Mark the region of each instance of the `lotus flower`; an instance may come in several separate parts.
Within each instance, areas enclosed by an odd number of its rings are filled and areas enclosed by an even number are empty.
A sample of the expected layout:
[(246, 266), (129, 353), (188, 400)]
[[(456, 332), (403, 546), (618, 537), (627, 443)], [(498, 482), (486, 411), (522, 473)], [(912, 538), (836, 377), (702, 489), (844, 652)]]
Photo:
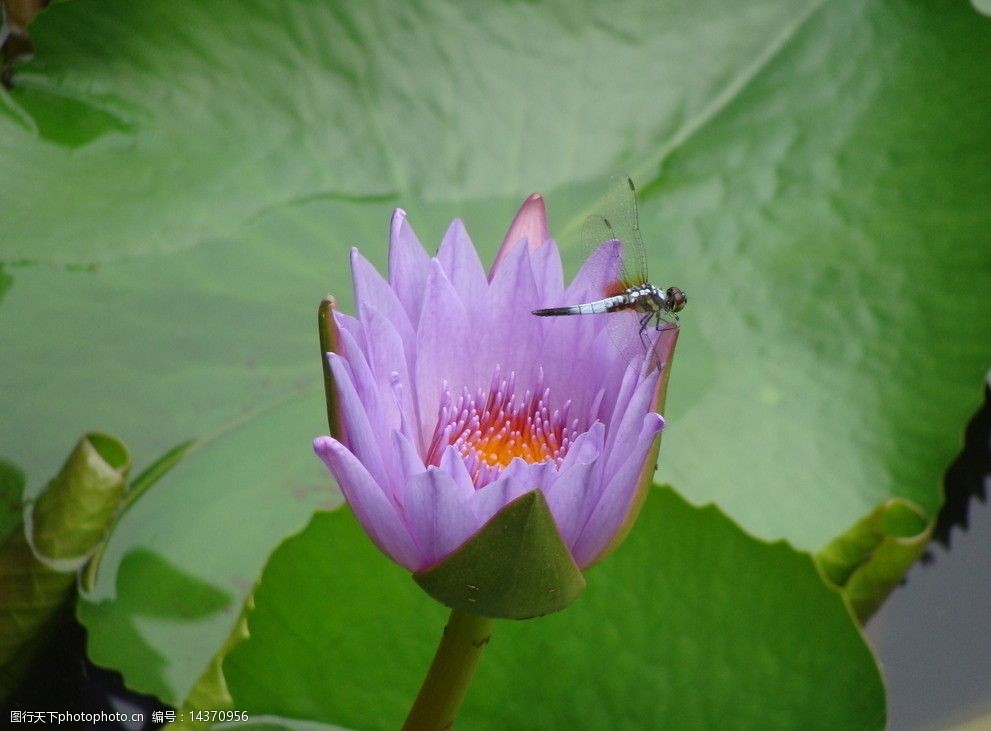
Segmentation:
[[(632, 368), (607, 335), (606, 315), (541, 319), (530, 313), (537, 308), (586, 301), (602, 289), (601, 273), (619, 269), (621, 242), (605, 242), (589, 259), (565, 291), (558, 248), (549, 235), (543, 198), (534, 194), (521, 207), (487, 276), (462, 221), (452, 221), (434, 258), (427, 255), (402, 210), (395, 210), (391, 225), (388, 281), (355, 248), (351, 258), (357, 318), (333, 311), (333, 351), (327, 354), (337, 420), (335, 435), (316, 438), (313, 448), (334, 476), (352, 510), (376, 545), (396, 562), (416, 573), (431, 568), (464, 544), (506, 506), (529, 491), (541, 490), (560, 537), (580, 569), (594, 563), (621, 540), (637, 513), (644, 488), (653, 472), (663, 418), (656, 412), (666, 371)], [(664, 332), (664, 353), (669, 356), (678, 332)]]

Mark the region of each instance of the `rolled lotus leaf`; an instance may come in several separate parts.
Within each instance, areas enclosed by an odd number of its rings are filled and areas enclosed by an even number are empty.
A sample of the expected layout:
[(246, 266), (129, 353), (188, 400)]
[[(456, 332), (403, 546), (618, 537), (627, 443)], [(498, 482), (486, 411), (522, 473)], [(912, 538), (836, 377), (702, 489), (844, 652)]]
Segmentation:
[(916, 504), (903, 498), (892, 498), (881, 503), (878, 507), (825, 547), (815, 558), (817, 566), (824, 577), (842, 592), (859, 621), (866, 622), (923, 552), (932, 533), (933, 523)]
[(34, 503), (25, 507), (24, 522), (9, 533), (0, 546), (0, 698), (6, 697), (16, 686), (28, 664), (57, 618), (59, 611), (71, 596), (77, 570), (104, 538), (123, 498), (130, 458), (125, 446), (113, 436), (89, 433), (79, 441), (61, 469)]

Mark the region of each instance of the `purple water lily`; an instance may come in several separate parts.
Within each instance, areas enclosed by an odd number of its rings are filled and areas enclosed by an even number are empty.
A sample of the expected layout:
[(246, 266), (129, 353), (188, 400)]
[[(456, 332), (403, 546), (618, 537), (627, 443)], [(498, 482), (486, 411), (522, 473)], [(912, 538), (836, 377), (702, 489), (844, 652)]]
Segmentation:
[[(338, 437), (318, 437), (313, 447), (338, 482), (349, 505), (376, 545), (395, 561), (413, 571), (428, 569), (462, 545), (507, 504), (532, 489), (543, 493), (561, 537), (579, 567), (589, 566), (618, 544), (635, 517), (644, 488), (652, 473), (663, 419), (656, 411), (665, 372), (632, 369), (616, 348), (605, 329), (605, 316), (540, 318), (530, 314), (536, 308), (585, 301), (602, 289), (602, 272), (617, 272), (621, 251), (619, 241), (603, 243), (565, 290), (558, 249), (549, 235), (543, 198), (534, 194), (523, 203), (487, 276), (461, 220), (452, 221), (434, 258), (426, 253), (401, 209), (393, 213), (387, 282), (356, 249), (351, 257), (357, 318), (334, 311), (334, 352), (327, 354), (336, 397)], [(666, 364), (678, 335), (675, 329), (657, 333)]]

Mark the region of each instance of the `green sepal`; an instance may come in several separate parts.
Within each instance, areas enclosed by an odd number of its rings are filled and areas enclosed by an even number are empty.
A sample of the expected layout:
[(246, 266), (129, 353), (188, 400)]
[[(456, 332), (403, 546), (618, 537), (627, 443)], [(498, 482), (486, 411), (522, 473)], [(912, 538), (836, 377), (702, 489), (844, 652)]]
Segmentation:
[(829, 544), (815, 556), (816, 565), (825, 579), (841, 591), (859, 621), (863, 623), (873, 614), (925, 549), (932, 531), (933, 523), (915, 502), (901, 498), (894, 498), (885, 501), (874, 510)]
[(524, 619), (555, 612), (568, 606), (585, 588), (585, 580), (558, 531), (543, 494), (538, 490), (533, 490), (507, 504), (490, 521), (462, 546), (439, 563), (414, 575), (414, 579), (429, 595), (448, 607), (494, 618)]
[(324, 383), (328, 423), (331, 436), (339, 440), (343, 439), (343, 423), (340, 412), (340, 405), (327, 357), (328, 353), (340, 351), (340, 339), (333, 313), (336, 308), (336, 299), (328, 294), (320, 303), (318, 310), (318, 329), (320, 348), (320, 353)]

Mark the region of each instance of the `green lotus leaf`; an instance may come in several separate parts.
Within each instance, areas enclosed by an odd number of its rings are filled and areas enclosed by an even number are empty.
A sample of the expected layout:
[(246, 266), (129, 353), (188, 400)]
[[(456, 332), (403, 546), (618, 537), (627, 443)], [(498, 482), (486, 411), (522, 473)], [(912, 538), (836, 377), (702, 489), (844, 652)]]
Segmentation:
[[(36, 498), (77, 435), (97, 424), (125, 438), (141, 468), (190, 439), (197, 445), (114, 525), (85, 616), (93, 654), (124, 671), (128, 684), (179, 705), (234, 630), (236, 610), (151, 622), (127, 597), (157, 591), (140, 572), (120, 574), (126, 556), (144, 550), (240, 607), (271, 550), (334, 491), (308, 454), (308, 439), (326, 431), (311, 310), (328, 291), (351, 313), (346, 250), (356, 244), (383, 270), (388, 216), (399, 205), (431, 249), (453, 216), (461, 217), (489, 261), (522, 197), (536, 190), (546, 195), (552, 230), (573, 273), (583, 218), (601, 205), (604, 177), (626, 170), (638, 184), (652, 280), (685, 288), (689, 296), (670, 392), (660, 477), (696, 504), (715, 502), (751, 534), (818, 554), (889, 500), (910, 500), (930, 521), (941, 506), (940, 476), (960, 447), (960, 429), (977, 407), (991, 355), (988, 307), (991, 149), (985, 129), (991, 106), (991, 22), (965, 2), (915, 4), (769, 0), (711, 6), (629, 0), (620, 7), (490, 2), (471, 10), (441, 0), (401, 7), (376, 3), (135, 3), (127, 0), (53, 3), (31, 26), (37, 52), (0, 92), (3, 235), (0, 239), (1, 457), (27, 480), (26, 496)], [(133, 630), (131, 650), (118, 652), (121, 627)], [(868, 604), (887, 582), (869, 582)]]
[[(525, 622), (497, 620), (456, 725), (472, 729), (557, 728), (581, 729), (628, 728), (750, 728), (852, 730), (883, 729), (885, 705), (879, 670), (841, 595), (823, 583), (811, 558), (781, 543), (768, 544), (745, 533), (715, 507), (694, 508), (669, 489), (651, 488), (636, 527), (613, 555), (587, 572), (587, 589), (566, 610)], [(235, 707), (250, 713), (309, 719), (363, 729), (398, 729), (411, 705), (447, 619), (447, 611), (410, 582), (406, 571), (382, 557), (347, 511), (316, 514), (305, 530), (279, 546), (263, 573), (248, 620), (249, 638), (229, 652), (223, 666)]]

